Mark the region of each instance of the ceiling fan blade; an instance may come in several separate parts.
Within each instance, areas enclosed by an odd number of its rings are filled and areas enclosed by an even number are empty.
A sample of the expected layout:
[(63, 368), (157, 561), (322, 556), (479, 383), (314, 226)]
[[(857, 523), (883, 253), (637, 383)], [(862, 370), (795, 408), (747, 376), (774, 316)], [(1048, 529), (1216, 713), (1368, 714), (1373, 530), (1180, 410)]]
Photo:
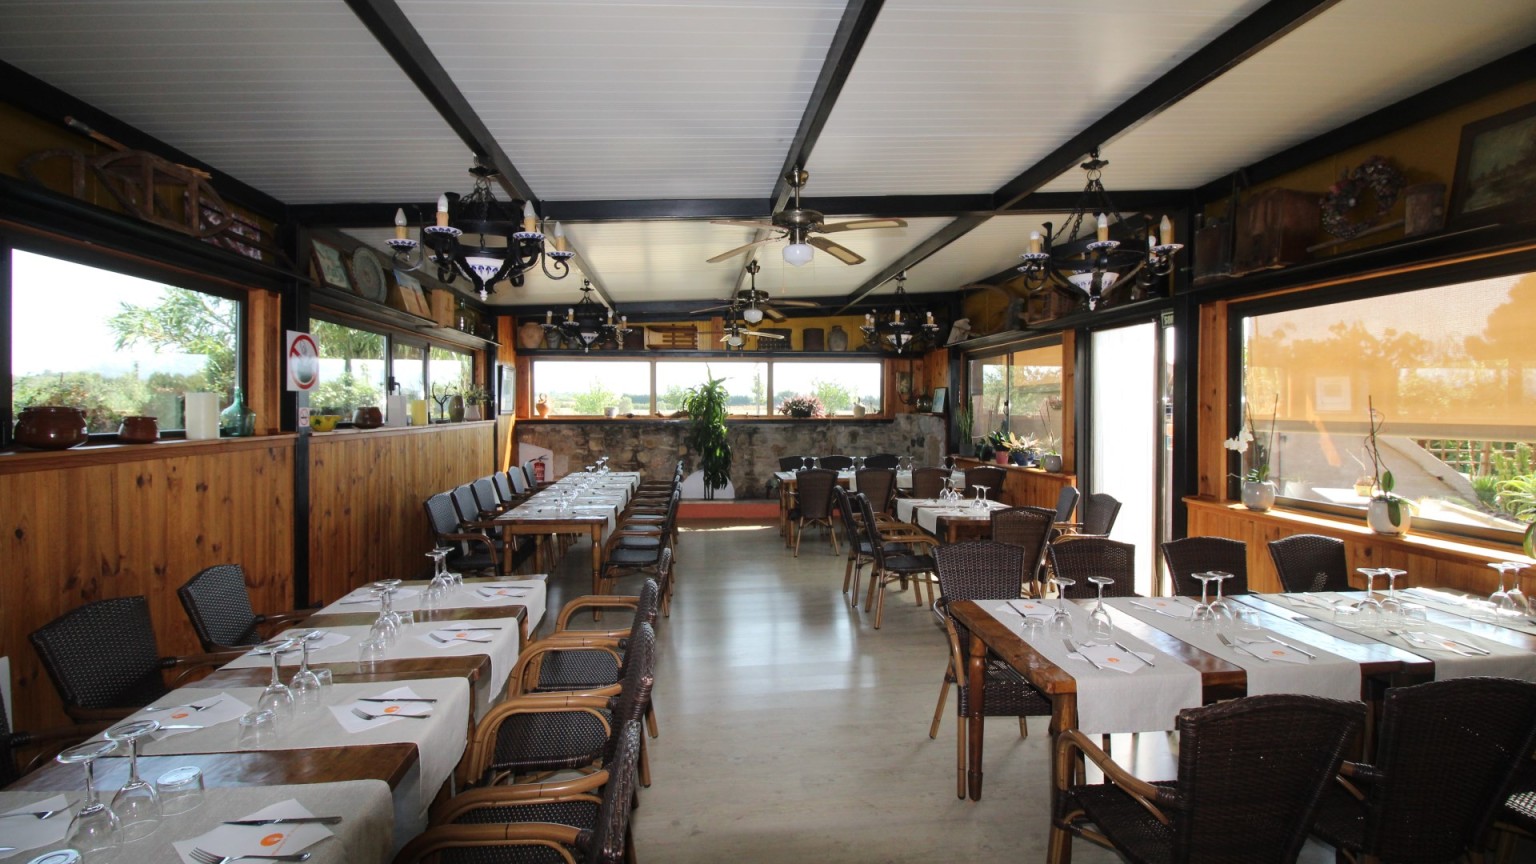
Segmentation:
[(804, 308), (816, 308), (824, 305), (813, 301), (803, 301), (797, 300), (779, 299), (772, 302), (780, 306)]
[(787, 320), (786, 316), (781, 312), (774, 308), (772, 304), (764, 302), (758, 305), (759, 309), (764, 312), (765, 316), (776, 322), (782, 322)]
[(710, 224), (746, 227), (765, 229), (773, 229), (777, 227), (770, 219), (764, 219), (760, 220), (711, 220)]
[(830, 233), (853, 230), (907, 227), (907, 221), (897, 218), (877, 218), (875, 219), (864, 219), (828, 224), (818, 229), (818, 233)]
[(767, 243), (777, 242), (780, 238), (776, 237), (755, 241), (748, 243), (710, 258), (706, 259), (706, 263), (717, 263), (739, 255), (748, 250)]
[(745, 330), (742, 334), (768, 339), (783, 339), (787, 337), (782, 334), (765, 332), (750, 330)]
[(814, 236), (807, 239), (809, 244), (826, 252), (846, 264), (853, 265), (864, 263), (866, 259), (851, 250), (824, 237)]
[(726, 304), (693, 311), (689, 313), (694, 315), (710, 313), (711, 312), (727, 310), (735, 308), (733, 304)]

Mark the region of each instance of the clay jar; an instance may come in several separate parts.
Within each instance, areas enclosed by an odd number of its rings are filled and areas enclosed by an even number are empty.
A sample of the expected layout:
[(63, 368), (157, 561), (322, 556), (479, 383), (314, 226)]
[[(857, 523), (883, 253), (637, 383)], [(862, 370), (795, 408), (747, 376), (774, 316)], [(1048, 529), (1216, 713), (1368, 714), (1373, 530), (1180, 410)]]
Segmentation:
[(78, 408), (55, 406), (36, 406), (23, 409), (15, 429), (15, 439), (18, 444), (37, 449), (59, 450), (71, 448), (85, 442), (88, 436), (84, 412)]
[(118, 441), (127, 444), (141, 444), (154, 443), (158, 438), (158, 431), (157, 418), (152, 416), (129, 416), (122, 419), (118, 432)]
[(353, 422), (356, 427), (362, 429), (370, 429), (377, 428), (383, 425), (383, 414), (380, 408), (373, 406), (364, 406), (356, 409), (354, 413)]

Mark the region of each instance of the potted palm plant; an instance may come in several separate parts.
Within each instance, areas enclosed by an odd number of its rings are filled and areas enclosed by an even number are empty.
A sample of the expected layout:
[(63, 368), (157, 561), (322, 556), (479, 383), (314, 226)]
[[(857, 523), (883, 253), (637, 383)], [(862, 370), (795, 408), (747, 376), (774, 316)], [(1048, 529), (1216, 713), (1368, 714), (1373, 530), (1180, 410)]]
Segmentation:
[(724, 488), (729, 484), (732, 456), (725, 420), (729, 396), (724, 384), (724, 378), (716, 379), (709, 376), (707, 383), (688, 389), (681, 406), (690, 419), (690, 429), (685, 442), (697, 456), (703, 476), (705, 499), (713, 499), (715, 490)]

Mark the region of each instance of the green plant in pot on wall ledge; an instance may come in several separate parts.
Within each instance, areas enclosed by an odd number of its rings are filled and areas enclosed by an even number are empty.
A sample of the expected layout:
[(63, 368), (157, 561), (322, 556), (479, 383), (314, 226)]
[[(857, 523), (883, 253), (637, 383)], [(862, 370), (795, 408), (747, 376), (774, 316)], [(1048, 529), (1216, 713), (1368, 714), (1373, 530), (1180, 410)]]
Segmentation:
[(1371, 460), (1374, 482), (1373, 494), (1367, 508), (1367, 521), (1372, 530), (1380, 534), (1399, 535), (1408, 533), (1411, 522), (1411, 502), (1394, 493), (1395, 479), (1391, 471), (1385, 468), (1379, 451), (1378, 436), (1384, 422), (1384, 416), (1374, 408), (1372, 401), (1368, 396), (1369, 429), (1365, 443), (1365, 449)]
[(1276, 499), (1276, 485), (1270, 478), (1270, 462), (1275, 440), (1275, 427), (1278, 411), (1278, 399), (1277, 395), (1267, 436), (1263, 443), (1257, 442), (1251, 409), (1245, 400), (1244, 407), (1244, 421), (1237, 435), (1224, 441), (1225, 448), (1241, 455), (1248, 463), (1247, 469), (1240, 475), (1231, 475), (1241, 482), (1241, 500), (1246, 508), (1262, 512), (1271, 509)]

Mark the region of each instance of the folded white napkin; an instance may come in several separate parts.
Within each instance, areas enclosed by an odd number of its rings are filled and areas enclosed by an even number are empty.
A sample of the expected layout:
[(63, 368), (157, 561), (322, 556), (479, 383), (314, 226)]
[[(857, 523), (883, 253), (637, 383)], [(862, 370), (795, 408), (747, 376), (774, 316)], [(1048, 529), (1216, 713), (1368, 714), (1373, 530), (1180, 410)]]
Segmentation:
[(12, 816), (7, 818), (0, 814), (0, 846), (15, 846), (15, 851), (0, 851), (0, 859), (14, 857), (24, 851), (40, 847), (61, 844), (71, 823), (72, 815), (66, 795), (60, 794), (47, 799), (30, 803), (4, 812), (10, 814), (38, 812), (57, 809), (62, 811), (44, 820), (31, 816)]
[(525, 597), (532, 589), (525, 587), (518, 588), (510, 587), (484, 586), (478, 589), (478, 593), (485, 597)]
[[(368, 702), (355, 700), (342, 705), (330, 706), (330, 710), (344, 730), (352, 734), (377, 728), (396, 722), (399, 718), (407, 716), (431, 716), (436, 703), (403, 701), (397, 702)], [(377, 698), (414, 698), (420, 695), (407, 686), (396, 688), (377, 694)], [(370, 715), (372, 719), (361, 715)]]
[(1048, 618), (1054, 614), (1055, 608), (1041, 601), (1030, 599), (1008, 600), (1005, 605), (1019, 614), (1027, 617)]
[[(154, 711), (143, 710), (134, 716), (133, 720), (155, 720), (160, 722), (163, 728), (152, 735), (155, 740), (216, 725), (237, 719), (251, 710), (251, 706), (225, 692), (193, 699), (178, 691), (174, 691), (160, 698), (161, 706), (166, 710)], [(194, 706), (206, 706), (199, 710)]]
[(1304, 654), (1269, 640), (1262, 639), (1239, 638), (1234, 640), (1244, 651), (1262, 658), (1268, 661), (1276, 661), (1295, 664), (1309, 664), (1313, 660)]
[[(458, 629), (444, 628), (421, 634), (418, 638), (422, 641), (440, 649), (444, 649), (458, 647), (466, 643), (474, 643), (487, 644), (493, 641), (497, 635), (494, 631), (473, 629)], [(466, 622), (465, 627), (474, 627), (487, 626), (476, 624), (472, 622)]]
[(1079, 644), (1079, 652), (1088, 658), (1095, 664), (1105, 670), (1111, 670), (1127, 674), (1132, 674), (1146, 667), (1146, 662), (1139, 653), (1123, 651), (1112, 645), (1095, 645)]
[[(376, 605), (380, 602), (378, 595), (366, 587), (355, 590), (341, 600), (340, 602), (349, 604), (358, 603), (372, 603)], [(421, 589), (414, 587), (401, 587), (392, 592), (393, 599), (397, 601), (409, 598), (421, 593)]]
[[(334, 834), (324, 825), (310, 823), (306, 824), (281, 824), (258, 826), (221, 825), (195, 838), (174, 842), (173, 846), (185, 864), (198, 864), (191, 856), (193, 849), (201, 849), (221, 856), (272, 855), (294, 854)], [(240, 820), (307, 817), (316, 815), (293, 798), (241, 816)]]
[(1131, 601), (1131, 605), (1135, 607), (1182, 619), (1189, 619), (1193, 616), (1194, 608), (1171, 599), (1157, 598), (1146, 598)]

